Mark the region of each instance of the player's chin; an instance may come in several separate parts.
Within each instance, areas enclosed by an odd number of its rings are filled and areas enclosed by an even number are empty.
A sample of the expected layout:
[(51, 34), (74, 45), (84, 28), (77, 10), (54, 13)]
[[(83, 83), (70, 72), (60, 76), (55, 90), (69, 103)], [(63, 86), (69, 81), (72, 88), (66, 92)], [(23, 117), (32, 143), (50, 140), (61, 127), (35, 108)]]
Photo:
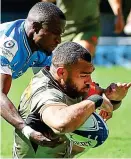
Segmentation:
[(87, 92), (83, 91), (79, 91), (79, 96), (83, 96), (87, 95)]
[(88, 90), (86, 89), (82, 89), (79, 91), (79, 95), (84, 97), (87, 96), (88, 92)]
[(52, 55), (52, 53), (55, 48), (56, 47), (51, 47), (47, 49), (46, 50), (46, 55), (48, 56)]

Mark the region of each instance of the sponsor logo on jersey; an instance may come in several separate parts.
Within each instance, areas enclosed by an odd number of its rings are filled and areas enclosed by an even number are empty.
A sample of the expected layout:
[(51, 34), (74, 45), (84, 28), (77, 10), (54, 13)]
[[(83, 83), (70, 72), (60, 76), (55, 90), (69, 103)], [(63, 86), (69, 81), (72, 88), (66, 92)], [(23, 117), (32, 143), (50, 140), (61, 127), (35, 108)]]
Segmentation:
[(9, 40), (5, 42), (4, 45), (5, 48), (10, 48), (14, 47), (15, 44), (13, 40)]
[[(92, 146), (92, 145), (91, 141), (84, 142), (80, 142), (74, 141), (72, 139), (73, 144), (74, 144), (81, 147), (88, 146)], [(94, 145), (93, 144), (93, 146), (94, 146)]]
[(14, 39), (10, 37), (7, 37), (2, 40), (1, 38), (0, 51), (0, 55), (5, 57), (10, 63), (14, 57), (15, 56), (17, 51), (18, 51), (18, 47), (17, 43)]

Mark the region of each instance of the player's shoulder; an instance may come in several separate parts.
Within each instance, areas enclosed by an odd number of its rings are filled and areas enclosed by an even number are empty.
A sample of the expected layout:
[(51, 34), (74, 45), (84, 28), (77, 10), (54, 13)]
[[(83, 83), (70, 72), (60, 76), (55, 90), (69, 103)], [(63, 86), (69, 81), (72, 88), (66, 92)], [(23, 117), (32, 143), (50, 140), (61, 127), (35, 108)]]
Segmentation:
[(36, 90), (40, 92), (42, 93), (40, 94), (45, 94), (44, 96), (48, 95), (46, 96), (49, 97), (49, 96), (53, 98), (56, 97), (61, 99), (62, 98), (63, 98), (64, 93), (63, 95), (61, 88), (60, 87), (53, 78), (47, 69), (48, 68), (45, 68), (43, 69), (36, 74), (32, 80), (32, 84), (35, 89)]
[(6, 23), (1, 23), (0, 26), (0, 30), (5, 30), (5, 29), (10, 27), (12, 24), (12, 22), (4, 22)]
[[(1, 24), (0, 27), (0, 56), (6, 57), (5, 58), (10, 62), (12, 61), (18, 50), (19, 37), (21, 36), (18, 35), (18, 31), (21, 26), (21, 25), (23, 22), (23, 20), (18, 20), (14, 21)], [(17, 32), (14, 31), (17, 30)]]
[(7, 22), (1, 23), (0, 26), (0, 38), (3, 32), (4, 35), (5, 34), (8, 32), (9, 34), (14, 28), (18, 27), (23, 23), (24, 19), (20, 19), (18, 20)]

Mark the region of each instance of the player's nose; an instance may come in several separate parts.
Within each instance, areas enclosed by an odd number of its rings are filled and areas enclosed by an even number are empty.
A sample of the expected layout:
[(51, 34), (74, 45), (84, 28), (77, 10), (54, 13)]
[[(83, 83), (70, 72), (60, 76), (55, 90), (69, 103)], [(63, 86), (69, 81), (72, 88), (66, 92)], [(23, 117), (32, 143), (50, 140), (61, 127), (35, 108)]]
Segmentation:
[(87, 85), (92, 83), (92, 80), (91, 76), (89, 76), (85, 79), (84, 84), (86, 84)]

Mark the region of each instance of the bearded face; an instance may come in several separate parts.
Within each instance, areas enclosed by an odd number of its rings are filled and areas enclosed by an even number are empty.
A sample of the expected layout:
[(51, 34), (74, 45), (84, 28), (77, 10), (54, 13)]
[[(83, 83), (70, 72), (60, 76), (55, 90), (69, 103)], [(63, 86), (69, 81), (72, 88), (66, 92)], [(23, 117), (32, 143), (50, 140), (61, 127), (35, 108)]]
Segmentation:
[(78, 62), (71, 65), (69, 66), (71, 67), (64, 67), (66, 68), (61, 67), (57, 70), (59, 70), (58, 72), (60, 79), (62, 88), (63, 86), (64, 91), (69, 97), (76, 98), (83, 96), (88, 93), (90, 85), (92, 82), (91, 75), (94, 70), (94, 65), (93, 67), (92, 63), (88, 63), (87, 61), (83, 60), (79, 60)]
[(74, 82), (73, 81), (71, 78), (67, 78), (67, 79), (64, 86), (64, 90), (65, 92), (69, 97), (76, 98), (80, 97), (85, 95), (87, 91), (88, 88), (89, 90), (89, 84), (84, 84), (86, 85), (82, 88), (80, 88), (76, 85), (78, 84)]

